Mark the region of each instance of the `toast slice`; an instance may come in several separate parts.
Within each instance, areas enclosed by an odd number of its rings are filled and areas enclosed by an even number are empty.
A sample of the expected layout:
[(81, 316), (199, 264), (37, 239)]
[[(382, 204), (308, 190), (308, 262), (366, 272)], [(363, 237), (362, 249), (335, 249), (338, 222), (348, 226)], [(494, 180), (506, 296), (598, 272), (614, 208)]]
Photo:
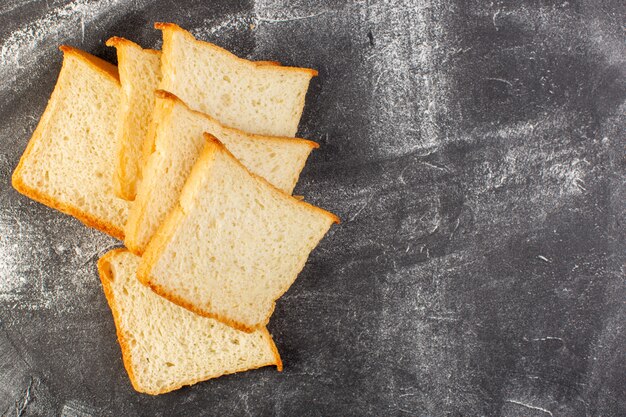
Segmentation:
[(273, 365), (282, 371), (282, 362), (269, 332), (265, 328), (252, 333), (241, 332), (212, 319), (201, 317), (162, 298), (136, 280), (136, 270), (140, 259), (124, 249), (115, 249), (104, 255), (98, 262), (98, 269), (106, 298), (112, 311), (125, 367), (135, 390), (154, 395), (171, 391), (186, 385), (232, 373)]
[(146, 155), (150, 155), (144, 168), (144, 176), (134, 203), (131, 207), (125, 231), (125, 244), (134, 253), (139, 255), (143, 253), (148, 243), (169, 212), (176, 206), (182, 189), (190, 172), (206, 143), (203, 132), (208, 132), (220, 139), (235, 156), (249, 169), (287, 193), (291, 193), (311, 151), (318, 146), (315, 142), (300, 139), (272, 137), (250, 134), (236, 129), (224, 127), (211, 117), (189, 109), (182, 101), (172, 94), (158, 89), (154, 114), (154, 125), (146, 141)]
[(131, 41), (120, 37), (112, 37), (106, 42), (107, 46), (115, 47), (117, 52), (119, 77), (122, 89), (116, 137), (117, 149), (117, 157), (115, 162), (114, 191), (118, 197), (131, 201), (135, 199), (137, 183), (140, 177), (140, 164), (142, 152), (142, 145), (152, 119), (152, 113), (154, 106), (154, 93), (161, 79), (160, 63), (161, 57), (160, 51), (149, 49), (145, 49)]
[(156, 23), (155, 27), (163, 31), (162, 80), (159, 88), (171, 92), (179, 97), (192, 108), (212, 116), (225, 125), (253, 133), (277, 136), (294, 137), (301, 117), (310, 80), (317, 75), (317, 71), (310, 69), (272, 65), (242, 59), (211, 43), (196, 40), (193, 35), (173, 23)]
[(160, 295), (203, 316), (215, 318), (238, 329), (250, 332), (266, 326), (273, 311), (275, 302), (290, 286), (304, 266), (310, 253), (333, 224), (340, 221), (335, 215), (285, 194), (260, 177), (252, 174), (214, 137), (206, 134), (207, 142), (182, 191), (178, 206), (174, 208), (149, 244), (138, 269), (138, 278)]
[(119, 239), (123, 239), (123, 228), (126, 222), (129, 203), (115, 196), (113, 189), (113, 169), (116, 157), (115, 130), (121, 90), (116, 67), (90, 54), (68, 46), (60, 46), (64, 54), (63, 64), (53, 93), (34, 133), (12, 176), (12, 184), (17, 191), (37, 201), (75, 217), (87, 225), (105, 232)]

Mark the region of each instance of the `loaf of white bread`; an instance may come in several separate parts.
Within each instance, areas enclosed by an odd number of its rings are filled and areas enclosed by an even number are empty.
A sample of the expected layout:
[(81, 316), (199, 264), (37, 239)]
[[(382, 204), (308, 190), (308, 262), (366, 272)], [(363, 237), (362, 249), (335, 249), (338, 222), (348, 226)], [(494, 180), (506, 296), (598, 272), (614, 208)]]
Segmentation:
[(106, 297), (112, 310), (124, 363), (135, 390), (156, 395), (220, 375), (273, 365), (282, 371), (282, 362), (266, 326), (277, 299), (289, 288), (314, 248), (338, 217), (290, 195), (310, 153), (318, 144), (295, 137), (310, 79), (317, 74), (314, 70), (281, 66), (277, 61), (246, 61), (212, 44), (198, 40), (175, 24), (160, 23), (155, 26), (163, 31), (163, 52), (143, 48), (128, 40), (114, 36), (106, 44), (117, 49), (119, 68), (78, 49), (62, 46), (64, 60), (53, 95), (11, 179), (17, 191), (120, 239), (131, 249), (115, 249), (99, 259), (98, 268)]

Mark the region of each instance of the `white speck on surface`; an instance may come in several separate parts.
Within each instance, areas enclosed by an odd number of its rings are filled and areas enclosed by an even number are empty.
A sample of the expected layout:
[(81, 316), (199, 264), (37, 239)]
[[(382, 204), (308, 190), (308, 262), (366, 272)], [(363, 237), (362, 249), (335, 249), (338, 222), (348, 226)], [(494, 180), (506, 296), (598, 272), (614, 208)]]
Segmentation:
[(103, 1), (77, 0), (61, 6), (47, 9), (47, 13), (40, 18), (27, 22), (11, 33), (5, 38), (0, 40), (0, 73), (3, 77), (0, 81), (0, 99), (4, 99), (8, 93), (14, 94), (20, 92), (21, 88), (16, 85), (16, 81), (21, 77), (26, 77), (31, 75), (34, 68), (39, 67), (50, 61), (54, 53), (58, 53), (58, 46), (70, 39), (84, 39), (85, 33), (85, 27), (103, 18), (112, 19), (129, 11), (129, 6), (139, 7), (149, 0), (111, 0)]

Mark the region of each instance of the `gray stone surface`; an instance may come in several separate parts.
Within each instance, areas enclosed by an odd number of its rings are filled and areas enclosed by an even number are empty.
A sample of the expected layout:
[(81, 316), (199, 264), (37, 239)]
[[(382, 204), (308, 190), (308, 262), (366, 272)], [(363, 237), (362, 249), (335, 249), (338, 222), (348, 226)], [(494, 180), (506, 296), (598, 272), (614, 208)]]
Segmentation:
[[(115, 0), (4, 0), (0, 5), (0, 411), (5, 416), (255, 415), (298, 416), (626, 416), (625, 180), (626, 41), (623, 28), (626, 6), (621, 0), (417, 1), (231, 1)], [(44, 108), (61, 65), (60, 43), (68, 43), (114, 61), (114, 52), (103, 45), (108, 36), (119, 35), (159, 48), (158, 32), (150, 28), (153, 21), (172, 21), (245, 57), (318, 68), (320, 75), (311, 86), (299, 134), (322, 144), (309, 160), (296, 192), (344, 219), (321, 243), (291, 290), (279, 301), (270, 326), (286, 366), (282, 375), (269, 368), (221, 378), (155, 398), (134, 393), (123, 368), (112, 320), (96, 274), (96, 258), (119, 243), (17, 193), (10, 187), (10, 176)]]

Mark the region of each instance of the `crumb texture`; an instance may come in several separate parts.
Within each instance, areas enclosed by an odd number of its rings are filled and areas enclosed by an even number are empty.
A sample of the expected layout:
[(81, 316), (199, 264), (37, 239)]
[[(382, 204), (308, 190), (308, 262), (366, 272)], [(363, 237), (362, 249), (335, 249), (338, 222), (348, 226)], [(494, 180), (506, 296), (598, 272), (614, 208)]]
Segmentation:
[(120, 86), (115, 80), (99, 71), (91, 64), (73, 54), (66, 53), (63, 66), (54, 92), (33, 139), (30, 149), (24, 156), (16, 177), (23, 185), (64, 205), (74, 207), (89, 216), (120, 230), (124, 227), (128, 213), (128, 203), (116, 197), (113, 191), (113, 167), (115, 163), (115, 129), (120, 96)]
[[(166, 226), (175, 228), (165, 248), (153, 267), (152, 274), (153, 282), (202, 311), (216, 315), (251, 328), (265, 324), (273, 308), (274, 301), (287, 290), (303, 267), (310, 253), (331, 226), (333, 219), (326, 213), (286, 196), (259, 179), (250, 175), (241, 164), (223, 150), (218, 148), (210, 158), (203, 158), (197, 163), (182, 193), (180, 204), (183, 215), (178, 223)], [(218, 146), (211, 143), (208, 148)]]
[(258, 65), (250, 61), (244, 61), (221, 49), (201, 41), (197, 41), (180, 29), (164, 28), (162, 65), (163, 77), (160, 88), (176, 94), (193, 108), (213, 116), (226, 125), (241, 129), (252, 133), (291, 137), (295, 136), (303, 109), (308, 86), (313, 73), (307, 70), (299, 70), (272, 65)]
[(264, 329), (253, 333), (241, 332), (212, 319), (201, 317), (166, 300), (138, 282), (135, 276), (140, 259), (126, 250), (107, 255), (110, 274), (105, 283), (110, 289), (111, 302), (117, 311), (115, 319), (126, 364), (130, 366), (136, 390), (153, 394), (166, 392), (179, 387), (222, 375), (276, 364), (271, 338)]

